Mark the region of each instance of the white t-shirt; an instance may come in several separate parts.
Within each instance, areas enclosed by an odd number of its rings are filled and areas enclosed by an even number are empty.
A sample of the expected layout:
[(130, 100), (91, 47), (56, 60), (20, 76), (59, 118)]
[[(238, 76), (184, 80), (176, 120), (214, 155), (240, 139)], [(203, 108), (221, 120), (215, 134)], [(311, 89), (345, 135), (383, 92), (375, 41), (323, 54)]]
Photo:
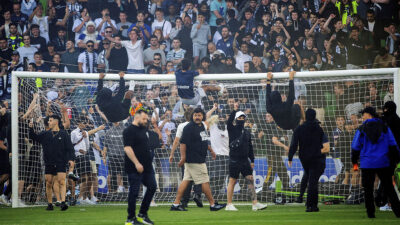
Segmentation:
[(155, 19), (151, 26), (152, 32), (157, 29), (161, 29), (163, 32), (163, 36), (165, 37), (170, 34), (172, 27), (171, 23), (168, 21), (164, 20), (160, 22), (156, 19)]
[[(166, 131), (167, 128), (170, 132), (171, 131), (176, 129), (175, 123), (171, 122), (166, 122), (164, 125), (162, 131), (161, 129), (163, 143), (166, 144), (167, 144), (168, 137), (165, 131)], [(160, 121), (158, 125), (160, 126), (163, 122), (164, 121)]]
[(35, 15), (32, 20), (32, 24), (37, 24), (39, 27), (40, 32), (40, 36), (41, 36), (46, 39), (46, 42), (49, 42), (49, 31), (48, 16), (44, 16), (40, 18)]
[(228, 156), (229, 154), (229, 138), (227, 129), (223, 131), (218, 128), (217, 124), (212, 124), (214, 125), (210, 126), (210, 138), (211, 146), (214, 151), (217, 155), (223, 155)]
[(137, 40), (134, 46), (130, 40), (128, 41), (121, 41), (122, 46), (126, 48), (128, 56), (128, 65), (127, 69), (143, 70), (144, 69), (143, 54), (142, 40)]
[(90, 71), (97, 72), (97, 68), (93, 68), (93, 55), (95, 58), (97, 64), (97, 57), (98, 59), (97, 53), (88, 53), (89, 58), (88, 63), (89, 61), (90, 70), (87, 68), (86, 63), (86, 56), (85, 52), (82, 52), (78, 57), (78, 63), (82, 63), (82, 69), (83, 73), (90, 73)]
[(252, 57), (250, 55), (246, 54), (244, 54), (239, 50), (235, 58), (236, 62), (236, 68), (240, 70), (242, 72), (244, 72), (244, 62), (248, 61), (252, 61)]
[(83, 19), (81, 18), (78, 19), (76, 19), (73, 24), (72, 30), (75, 34), (75, 45), (77, 46), (79, 41), (79, 37), (86, 29), (86, 22), (78, 32), (74, 32), (75, 29), (82, 23)]
[[(86, 132), (86, 138), (82, 138), (82, 133), (80, 129), (78, 128), (77, 128), (71, 132), (71, 141), (75, 151), (75, 156), (79, 156), (84, 155), (80, 153), (79, 150), (82, 150), (86, 152), (88, 151), (90, 146), (89, 140), (88, 136), (89, 137), (88, 133), (85, 131), (83, 132)], [(81, 139), (83, 141), (80, 141)]]
[(34, 62), (34, 54), (39, 50), (35, 47), (31, 47), (33, 46), (28, 47), (25, 46), (21, 47), (20, 47), (16, 50), (18, 51), (20, 55), (20, 59), (23, 60), (24, 57), (27, 57), (29, 62), (30, 63)]
[[(117, 28), (115, 27), (117, 27), (115, 21), (111, 19), (111, 23), (110, 25), (110, 23), (106, 21), (107, 22), (104, 22), (99, 32), (99, 34), (103, 34), (104, 31), (106, 27), (111, 26), (112, 23), (113, 27)], [(96, 26), (96, 31), (97, 29), (97, 28), (100, 24), (102, 22), (102, 18), (96, 18), (94, 22)]]

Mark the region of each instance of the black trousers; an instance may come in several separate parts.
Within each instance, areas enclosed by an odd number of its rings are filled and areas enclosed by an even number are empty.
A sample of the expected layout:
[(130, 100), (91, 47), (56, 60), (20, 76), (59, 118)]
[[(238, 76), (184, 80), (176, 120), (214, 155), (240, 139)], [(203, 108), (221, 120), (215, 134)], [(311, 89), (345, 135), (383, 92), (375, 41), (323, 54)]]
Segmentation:
[[(194, 185), (194, 183), (195, 182), (191, 181), (185, 191), (182, 198), (181, 202), (184, 203), (188, 203), (190, 199), (191, 190), (193, 185), (194, 194), (199, 195), (201, 195), (202, 191), (202, 187), (201, 184)], [(183, 180), (184, 172), (184, 166), (182, 166), (182, 178)]]
[(304, 160), (300, 159), (304, 170), (304, 174), (303, 177), (306, 176), (304, 179), (308, 178), (308, 184), (307, 199), (306, 206), (309, 207), (317, 207), (318, 203), (318, 184), (320, 176), (322, 175), (325, 169), (325, 159)]
[(139, 213), (148, 215), (147, 214), (148, 209), (149, 211), (149, 207), (157, 188), (154, 172), (152, 168), (151, 171), (147, 172), (140, 173), (128, 173), (128, 179), (130, 187), (128, 197), (128, 219), (132, 219), (135, 218), (136, 205), (136, 201), (139, 193), (140, 187), (140, 183), (147, 187), (146, 192), (142, 201)]
[(382, 186), (383, 184), (384, 191), (391, 205), (393, 213), (398, 217), (400, 217), (400, 203), (396, 193), (393, 186), (392, 180), (393, 170), (388, 167), (386, 168), (362, 169), (362, 184), (364, 188), (365, 205), (366, 209), (368, 215), (374, 215), (375, 212), (374, 197), (373, 195), (374, 189), (375, 174), (379, 177)]
[(304, 172), (303, 176), (301, 180), (300, 188), (300, 192), (299, 197), (303, 197), (308, 184), (309, 175), (308, 175), (307, 171), (304, 170)]

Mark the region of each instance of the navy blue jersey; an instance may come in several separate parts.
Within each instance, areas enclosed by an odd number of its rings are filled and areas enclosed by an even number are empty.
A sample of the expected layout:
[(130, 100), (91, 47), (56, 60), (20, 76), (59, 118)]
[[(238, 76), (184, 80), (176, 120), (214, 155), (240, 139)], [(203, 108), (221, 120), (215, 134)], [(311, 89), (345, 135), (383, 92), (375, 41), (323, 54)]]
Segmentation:
[(183, 72), (180, 70), (179, 70), (175, 72), (177, 88), (178, 88), (178, 96), (184, 99), (191, 99), (195, 97), (193, 89), (193, 85), (194, 77), (199, 75), (199, 73), (195, 71), (189, 71)]

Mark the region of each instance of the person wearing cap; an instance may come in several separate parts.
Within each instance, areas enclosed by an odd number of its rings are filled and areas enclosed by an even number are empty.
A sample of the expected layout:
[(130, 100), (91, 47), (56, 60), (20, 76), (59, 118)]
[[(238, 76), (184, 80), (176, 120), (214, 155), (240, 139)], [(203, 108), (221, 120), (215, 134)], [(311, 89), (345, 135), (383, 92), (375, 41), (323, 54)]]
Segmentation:
[(372, 107), (367, 107), (361, 112), (364, 123), (358, 128), (355, 134), (351, 146), (352, 147), (351, 158), (355, 169), (358, 169), (358, 162), (360, 162), (360, 167), (362, 171), (362, 184), (364, 188), (364, 194), (366, 211), (369, 218), (375, 218), (374, 191), (374, 183), (376, 175), (378, 176), (384, 189), (384, 192), (388, 198), (389, 202), (396, 217), (400, 218), (400, 203), (392, 183), (393, 170), (395, 166), (399, 161), (400, 156), (400, 152), (393, 134), (390, 128), (385, 125), (383, 121), (379, 119), (374, 108)]
[(252, 208), (253, 211), (261, 210), (267, 208), (267, 205), (262, 204), (257, 201), (257, 196), (255, 190), (253, 174), (254, 162), (254, 155), (251, 137), (251, 133), (243, 127), (247, 116), (243, 111), (238, 111), (239, 105), (238, 103), (234, 103), (234, 109), (231, 113), (228, 119), (227, 123), (227, 127), (229, 139), (229, 181), (227, 191), (227, 204), (226, 211), (237, 211), (237, 209), (232, 203), (234, 188), (236, 182), (239, 177), (240, 173), (245, 177), (251, 197), (253, 203)]
[(20, 55), (18, 51), (16, 49), (14, 52), (13, 50), (11, 57), (11, 61), (9, 63), (9, 72), (12, 71), (23, 71), (23, 65), (21, 61), (20, 60)]
[(326, 154), (329, 153), (329, 141), (320, 125), (320, 122), (316, 118), (316, 112), (313, 108), (306, 111), (306, 121), (301, 125), (295, 129), (293, 134), (288, 156), (288, 163), (289, 167), (292, 167), (292, 162), (294, 154), (299, 150), (299, 158), (303, 167), (305, 176), (308, 176), (308, 187), (306, 207), (306, 212), (319, 212), (318, 203), (318, 182), (325, 169)]

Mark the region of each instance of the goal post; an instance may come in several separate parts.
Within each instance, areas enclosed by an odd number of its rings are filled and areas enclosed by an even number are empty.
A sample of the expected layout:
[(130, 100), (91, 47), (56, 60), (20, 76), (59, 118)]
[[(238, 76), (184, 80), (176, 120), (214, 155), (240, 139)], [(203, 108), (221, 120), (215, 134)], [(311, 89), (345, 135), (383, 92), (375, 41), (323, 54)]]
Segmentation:
[[(19, 99), (29, 96), (19, 96), (19, 81), (22, 79), (31, 79), (35, 78), (50, 79), (66, 79), (73, 80), (78, 79), (91, 81), (92, 86), (97, 84), (98, 74), (66, 73), (34, 72), (18, 71), (12, 71), (12, 77), (11, 114), (12, 138), (12, 208), (19, 207), (18, 191), (19, 171), (19, 127)], [(313, 84), (317, 85), (321, 82), (330, 82), (329, 87), (334, 83), (352, 77), (356, 77), (357, 81), (368, 80), (376, 80), (383, 79), (393, 84), (394, 90), (393, 98), (397, 106), (397, 113), (400, 114), (400, 81), (399, 68), (387, 68), (385, 69), (342, 70), (328, 71), (304, 72), (297, 72), (295, 78), (308, 84)], [(208, 82), (210, 81), (227, 82), (229, 87), (243, 87), (242, 89), (238, 88), (232, 88), (231, 92), (238, 91), (240, 95), (246, 98), (251, 95), (247, 91), (255, 91), (250, 88), (261, 85), (260, 80), (266, 79), (266, 73), (250, 73), (248, 74), (202, 74), (195, 78), (195, 80)], [(126, 74), (124, 78), (127, 82), (131, 81), (140, 82), (144, 86), (147, 84), (158, 84), (164, 82), (171, 84), (175, 83), (175, 75), (169, 75), (130, 74)], [(288, 73), (274, 73), (274, 79), (282, 81), (276, 86), (287, 86)], [(118, 74), (107, 74), (104, 80), (116, 81), (120, 79)], [(323, 98), (323, 90), (319, 90), (320, 92), (315, 95), (315, 98)], [(165, 201), (171, 200), (169, 193), (162, 196)], [(268, 132), (263, 125), (259, 125), (259, 131)], [(382, 74), (386, 78), (379, 78)], [(307, 89), (312, 90), (313, 85)], [(280, 186), (275, 189), (280, 191)], [(262, 146), (263, 150), (267, 147)], [(221, 193), (220, 197), (225, 196)], [(332, 79), (327, 81), (324, 79)], [(23, 93), (28, 95), (30, 93)], [(239, 199), (245, 199), (244, 197)]]

